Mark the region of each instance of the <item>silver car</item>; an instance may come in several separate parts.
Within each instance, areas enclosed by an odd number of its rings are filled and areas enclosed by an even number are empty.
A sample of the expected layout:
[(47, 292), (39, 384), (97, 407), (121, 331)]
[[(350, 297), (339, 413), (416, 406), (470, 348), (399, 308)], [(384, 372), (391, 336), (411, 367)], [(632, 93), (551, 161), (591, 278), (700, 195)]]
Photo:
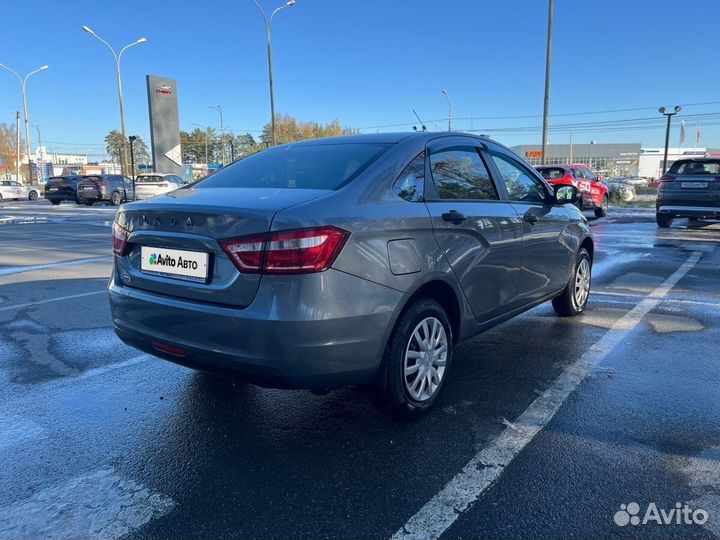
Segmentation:
[(366, 385), (385, 409), (399, 416), (412, 416), (427, 410), (437, 399), (452, 365), (454, 346), (549, 299), (560, 316), (579, 315), (585, 308), (589, 294), (594, 243), (586, 220), (573, 204), (579, 194), (573, 186), (552, 187), (531, 167), (505, 147), (486, 138), (450, 133), (352, 135), (277, 146), (244, 159), (197, 183), (153, 199), (122, 206), (113, 229), (114, 264), (109, 290), (115, 331), (127, 343), (152, 354), (190, 367), (230, 374), (265, 386), (322, 389), (346, 385)]
[(188, 183), (178, 175), (172, 174), (153, 173), (136, 176), (135, 185), (137, 199), (145, 199), (154, 197), (182, 187)]

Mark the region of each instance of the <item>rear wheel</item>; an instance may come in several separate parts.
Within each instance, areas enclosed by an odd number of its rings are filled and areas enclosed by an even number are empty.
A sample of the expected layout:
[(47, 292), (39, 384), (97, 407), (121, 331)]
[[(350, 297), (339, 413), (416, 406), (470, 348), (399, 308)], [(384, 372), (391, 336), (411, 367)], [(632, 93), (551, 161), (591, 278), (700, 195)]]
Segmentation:
[(600, 207), (596, 208), (594, 211), (596, 217), (599, 218), (604, 217), (606, 216), (608, 212), (609, 200), (607, 195), (606, 194), (603, 198), (602, 202)]
[(665, 214), (656, 213), (656, 219), (657, 225), (661, 228), (669, 228), (673, 221), (673, 216)]
[(412, 418), (425, 412), (433, 405), (443, 386), (452, 358), (452, 330), (447, 316), (443, 308), (434, 299), (419, 299), (409, 307), (396, 323), (389, 341), (373, 394), (375, 403), (384, 411), (394, 416), (402, 418)]
[(562, 294), (552, 300), (552, 304), (555, 311), (559, 316), (574, 316), (578, 315), (584, 311), (589, 297), (591, 282), (591, 259), (589, 253), (585, 248), (581, 248), (577, 254), (572, 277)]
[(122, 202), (122, 197), (120, 193), (121, 192), (116, 191), (112, 193), (111, 200), (111, 204), (114, 206), (119, 206)]

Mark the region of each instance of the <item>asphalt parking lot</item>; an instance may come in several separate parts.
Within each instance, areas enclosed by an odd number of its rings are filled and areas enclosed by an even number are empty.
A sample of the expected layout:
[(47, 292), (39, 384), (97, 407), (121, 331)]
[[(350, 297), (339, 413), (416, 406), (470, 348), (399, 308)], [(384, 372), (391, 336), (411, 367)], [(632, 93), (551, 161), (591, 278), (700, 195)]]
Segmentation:
[[(303, 391), (271, 390), (224, 381), (147, 356), (122, 344), (112, 331), (105, 289), (111, 266), (110, 231), (114, 207), (51, 206), (43, 201), (0, 204), (0, 538), (435, 538), (647, 538), (720, 538), (720, 225), (701, 224), (689, 229), (683, 219), (666, 231), (656, 228), (653, 210), (611, 208), (608, 218), (591, 221), (597, 245), (591, 301), (582, 318), (558, 319), (548, 304), (539, 307), (460, 346), (438, 407), (414, 423), (401, 423), (378, 414), (361, 391), (351, 388), (318, 395)], [(636, 515), (642, 518), (651, 503), (666, 512), (683, 505), (706, 512), (706, 521), (623, 524)]]

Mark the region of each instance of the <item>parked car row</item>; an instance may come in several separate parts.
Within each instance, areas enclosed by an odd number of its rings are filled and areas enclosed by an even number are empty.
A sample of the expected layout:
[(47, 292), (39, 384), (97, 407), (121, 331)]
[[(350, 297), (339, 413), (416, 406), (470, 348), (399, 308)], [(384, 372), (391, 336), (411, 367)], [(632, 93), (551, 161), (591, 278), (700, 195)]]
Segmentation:
[(38, 186), (26, 186), (19, 182), (11, 180), (0, 180), (0, 200), (37, 200), (41, 193), (41, 188)]
[[(118, 206), (123, 203), (134, 199), (132, 179), (121, 175), (109, 175), (90, 175), (80, 176), (74, 175), (51, 177), (46, 184), (45, 196), (53, 205), (57, 205), (64, 201), (72, 201), (90, 206), (100, 202), (108, 202), (113, 205)], [(180, 177), (172, 174), (153, 173), (136, 177), (137, 200), (156, 196), (174, 190), (188, 183)]]

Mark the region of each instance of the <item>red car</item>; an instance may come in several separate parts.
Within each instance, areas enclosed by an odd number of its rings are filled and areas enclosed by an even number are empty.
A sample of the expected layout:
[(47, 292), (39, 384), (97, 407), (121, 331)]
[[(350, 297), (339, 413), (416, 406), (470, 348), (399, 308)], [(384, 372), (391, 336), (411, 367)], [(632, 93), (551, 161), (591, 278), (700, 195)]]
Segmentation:
[(555, 185), (573, 185), (580, 191), (582, 198), (578, 205), (581, 210), (594, 210), (596, 217), (603, 217), (607, 215), (609, 200), (608, 188), (588, 166), (583, 164), (560, 164), (535, 167), (549, 183)]

